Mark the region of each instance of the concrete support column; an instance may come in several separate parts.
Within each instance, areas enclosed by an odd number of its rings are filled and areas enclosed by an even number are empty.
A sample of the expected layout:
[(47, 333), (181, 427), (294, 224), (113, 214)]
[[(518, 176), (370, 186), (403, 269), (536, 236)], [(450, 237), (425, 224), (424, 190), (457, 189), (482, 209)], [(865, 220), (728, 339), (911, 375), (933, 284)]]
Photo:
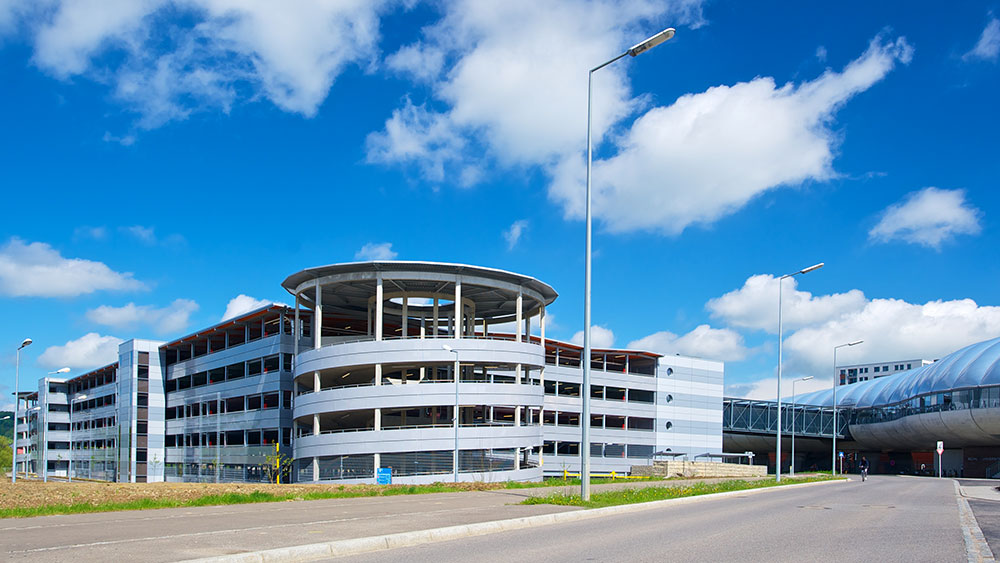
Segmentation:
[(401, 338), (405, 339), (408, 338), (408, 298), (404, 295), (402, 299), (402, 313), (401, 334)]
[(515, 332), (515, 338), (516, 342), (522, 342), (523, 316), (522, 308), (523, 304), (523, 297), (521, 292), (519, 290), (516, 300), (516, 309)]
[(425, 339), (426, 337), (426, 319), (425, 317), (421, 317), (420, 330), (420, 339)]
[(375, 364), (375, 386), (382, 386), (382, 365), (382, 363)]
[(454, 336), (457, 338), (462, 338), (463, 326), (463, 318), (464, 308), (462, 304), (462, 289), (461, 280), (457, 280), (455, 284), (454, 318)]
[(382, 428), (382, 409), (377, 407), (374, 411), (374, 430), (379, 432)]
[(434, 337), (438, 337), (439, 333), (439, 300), (436, 296), (433, 300), (433, 319), (432, 328)]
[(315, 287), (315, 303), (313, 329), (314, 335), (314, 349), (318, 349), (321, 347), (322, 329), (322, 289), (317, 280)]
[(376, 298), (375, 321), (375, 340), (379, 341), (383, 340), (383, 279), (381, 273), (377, 274)]
[[(300, 326), (300, 304), (299, 293), (296, 291), (295, 298), (295, 311), (293, 331), (293, 354), (297, 362), (297, 357), (299, 350)], [(228, 349), (228, 330), (226, 333), (226, 345)]]
[(316, 436), (320, 435), (321, 430), (320, 429), (320, 421), (319, 414), (313, 414), (313, 435)]
[(313, 478), (311, 479), (315, 482), (319, 482), (319, 468), (318, 457), (313, 457), (312, 460)]

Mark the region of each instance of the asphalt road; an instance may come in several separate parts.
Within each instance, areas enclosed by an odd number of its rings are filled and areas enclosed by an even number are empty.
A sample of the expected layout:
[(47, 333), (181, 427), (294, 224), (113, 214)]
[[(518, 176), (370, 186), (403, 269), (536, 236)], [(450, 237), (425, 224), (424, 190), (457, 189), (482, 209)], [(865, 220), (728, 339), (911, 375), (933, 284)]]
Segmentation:
[(573, 562), (588, 561), (797, 561), (967, 561), (953, 481), (874, 476), (867, 481), (778, 490), (755, 495), (733, 497), (590, 520), (424, 545), (351, 557), (352, 563), (386, 561), (428, 562), (473, 561), (480, 563), (519, 561)]

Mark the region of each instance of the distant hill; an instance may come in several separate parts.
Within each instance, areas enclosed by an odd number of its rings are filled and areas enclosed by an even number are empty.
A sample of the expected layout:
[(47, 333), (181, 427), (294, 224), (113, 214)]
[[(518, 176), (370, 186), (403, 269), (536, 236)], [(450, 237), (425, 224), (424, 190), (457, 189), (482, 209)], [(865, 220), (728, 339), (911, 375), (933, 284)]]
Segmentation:
[(4, 418), (6, 416), (11, 416), (11, 418), (4, 420), (0, 420), (0, 435), (13, 439), (13, 429), (14, 425), (13, 412), (9, 411), (0, 411), (0, 418)]

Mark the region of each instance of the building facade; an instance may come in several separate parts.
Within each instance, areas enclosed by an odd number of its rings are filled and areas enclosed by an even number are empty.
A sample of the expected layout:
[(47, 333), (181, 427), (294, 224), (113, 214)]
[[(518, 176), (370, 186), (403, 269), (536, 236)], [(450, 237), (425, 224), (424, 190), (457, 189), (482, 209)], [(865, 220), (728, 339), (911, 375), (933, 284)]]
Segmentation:
[(590, 423), (592, 469), (596, 472), (628, 472), (632, 465), (648, 464), (656, 454), (718, 454), (722, 447), (722, 362), (632, 350), (592, 350), (591, 421), (581, 421), (582, 347), (546, 338), (545, 310), (558, 296), (550, 286), (528, 276), (468, 265), (395, 261), (339, 264), (304, 270), (288, 277), (282, 285), (294, 297), (294, 306), (270, 305), (169, 342), (131, 340), (121, 344), (117, 363), (68, 379), (44, 378), (21, 412), (20, 467), (54, 476), (125, 481), (222, 481), (373, 482), (379, 469), (391, 470), (393, 482), (536, 480), (547, 474), (579, 471), (580, 424)]
[(872, 380), (932, 364), (936, 360), (914, 359), (896, 361), (845, 365), (836, 367), (835, 379), (839, 385), (845, 385)]

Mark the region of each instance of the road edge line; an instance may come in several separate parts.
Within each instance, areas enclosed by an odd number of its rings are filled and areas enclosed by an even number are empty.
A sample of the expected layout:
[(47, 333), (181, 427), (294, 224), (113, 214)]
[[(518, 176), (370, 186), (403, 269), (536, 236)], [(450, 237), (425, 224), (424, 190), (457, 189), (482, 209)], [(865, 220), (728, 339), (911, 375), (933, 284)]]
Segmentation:
[(964, 494), (960, 485), (957, 480), (953, 479), (960, 520), (969, 563), (990, 563), (996, 561), (992, 551)]
[(741, 490), (590, 509), (584, 509), (470, 524), (368, 537), (341, 540), (188, 560), (182, 563), (272, 563), (288, 561), (303, 561), (322, 558), (339, 557), (439, 542), (547, 525), (579, 521), (620, 514), (650, 510), (667, 506), (712, 500), (733, 496), (759, 493), (833, 483), (845, 483), (849, 481), (839, 479)]

